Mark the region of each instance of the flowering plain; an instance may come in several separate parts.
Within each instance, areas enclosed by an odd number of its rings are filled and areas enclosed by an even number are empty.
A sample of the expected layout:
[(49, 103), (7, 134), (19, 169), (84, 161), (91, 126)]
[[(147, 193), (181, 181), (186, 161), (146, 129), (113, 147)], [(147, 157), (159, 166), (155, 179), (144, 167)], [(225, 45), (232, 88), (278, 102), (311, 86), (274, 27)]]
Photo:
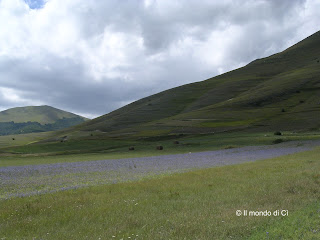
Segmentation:
[(4, 167), (0, 167), (0, 199), (5, 199), (13, 197), (20, 197), (58, 191), (105, 184), (112, 184), (120, 182), (137, 180), (161, 174), (168, 174), (177, 172), (181, 172), (193, 169), (198, 169), (233, 164), (262, 159), (275, 157), (307, 150), (319, 143), (319, 141), (310, 141), (303, 144), (296, 142), (290, 142), (281, 145), (263, 146), (254, 146), (193, 153), (155, 156), (149, 157), (108, 160), (73, 162), (33, 165)]
[[(315, 239), (319, 238), (320, 166), (319, 156), (320, 152), (318, 140), (307, 143), (289, 143), (270, 146), (261, 146), (230, 149), (208, 152), (129, 159), (6, 167), (1, 168), (1, 184), (0, 239), (217, 239), (262, 239), (266, 238), (301, 239)], [(238, 209), (260, 210), (288, 209), (289, 217), (263, 217), (249, 218), (239, 217), (235, 214)], [(253, 161), (264, 158), (270, 158), (265, 160)], [(227, 166), (222, 165), (241, 163)]]

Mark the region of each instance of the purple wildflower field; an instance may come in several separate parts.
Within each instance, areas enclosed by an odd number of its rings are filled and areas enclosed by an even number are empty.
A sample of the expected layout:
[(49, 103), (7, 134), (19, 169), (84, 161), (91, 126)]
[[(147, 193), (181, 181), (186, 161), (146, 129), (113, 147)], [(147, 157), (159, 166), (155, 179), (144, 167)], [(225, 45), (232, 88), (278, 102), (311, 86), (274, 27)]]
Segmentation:
[(291, 142), (268, 146), (253, 146), (238, 148), (184, 154), (166, 155), (150, 157), (132, 158), (123, 159), (65, 163), (4, 167), (0, 168), (0, 199), (6, 199), (14, 197), (23, 197), (40, 194), (89, 186), (105, 184), (112, 184), (127, 181), (132, 181), (161, 174), (167, 174), (217, 166), (235, 164), (286, 155), (308, 150), (320, 145), (320, 140), (315, 141)]

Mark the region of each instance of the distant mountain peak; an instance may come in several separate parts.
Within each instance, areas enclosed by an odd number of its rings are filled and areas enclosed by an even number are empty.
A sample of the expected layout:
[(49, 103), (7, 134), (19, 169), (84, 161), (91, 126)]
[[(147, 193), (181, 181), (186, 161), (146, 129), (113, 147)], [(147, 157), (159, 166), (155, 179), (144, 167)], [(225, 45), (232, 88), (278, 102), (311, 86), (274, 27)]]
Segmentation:
[(58, 130), (76, 125), (84, 122), (88, 119), (78, 115), (65, 111), (46, 105), (40, 106), (33, 106), (17, 107), (8, 109), (4, 111), (0, 112), (0, 135), (6, 135), (26, 133), (39, 132), (51, 131)]
[(87, 118), (80, 116), (76, 114), (59, 109), (48, 105), (42, 105), (40, 106), (30, 106), (16, 107), (5, 110), (0, 112), (0, 122), (9, 122), (13, 121), (16, 123), (26, 122), (30, 121), (33, 122), (37, 122), (41, 124), (53, 123), (58, 120), (64, 118), (70, 118), (79, 117), (85, 120), (89, 120)]

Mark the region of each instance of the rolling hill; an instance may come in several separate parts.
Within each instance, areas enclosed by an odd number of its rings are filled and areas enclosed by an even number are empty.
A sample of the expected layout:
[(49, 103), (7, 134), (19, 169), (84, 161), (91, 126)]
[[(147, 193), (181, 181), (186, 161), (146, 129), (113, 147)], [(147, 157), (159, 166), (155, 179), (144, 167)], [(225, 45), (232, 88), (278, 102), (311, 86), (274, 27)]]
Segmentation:
[(65, 128), (70, 127), (83, 122), (89, 119), (87, 119), (78, 115), (48, 106), (29, 106), (25, 107), (21, 107), (13, 108), (0, 112), (0, 135), (18, 134), (23, 133), (41, 132), (57, 130)]
[(273, 55), (268, 57), (256, 60), (243, 67), (207, 80), (185, 85), (164, 91), (137, 101), (112, 112), (75, 127), (71, 131), (93, 131), (98, 130), (120, 136), (145, 136), (190, 133), (203, 133), (233, 131), (237, 130), (256, 131), (286, 130), (295, 131), (315, 129), (319, 129), (320, 125), (320, 31), (282, 52)]
[(43, 124), (53, 123), (60, 119), (65, 118), (81, 117), (82, 119), (87, 120), (89, 119), (87, 119), (78, 115), (58, 109), (50, 106), (45, 105), (43, 106), (31, 106), (11, 108), (0, 112), (0, 122), (8, 122), (13, 121), (16, 123), (29, 122), (27, 121), (36, 122)]

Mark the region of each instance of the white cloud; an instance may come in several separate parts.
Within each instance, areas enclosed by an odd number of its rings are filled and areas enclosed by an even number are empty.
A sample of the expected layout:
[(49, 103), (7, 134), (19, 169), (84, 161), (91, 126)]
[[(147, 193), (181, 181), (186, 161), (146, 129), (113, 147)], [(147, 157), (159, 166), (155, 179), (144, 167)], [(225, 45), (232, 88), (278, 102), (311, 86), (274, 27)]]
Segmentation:
[(0, 87), (0, 92), (1, 100), (7, 102), (13, 106), (16, 106), (23, 105), (27, 103), (32, 103), (32, 105), (41, 105), (42, 103), (41, 101), (30, 99), (26, 99), (21, 96), (23, 93), (15, 89)]
[(264, 57), (281, 50), (304, 38), (318, 30), (320, 3), (315, 0), (288, 0), (278, 1), (274, 0), (214, 1), (172, 1), (166, 0), (124, 1), (110, 0), (106, 1), (90, 0), (50, 0), (41, 8), (32, 9), (22, 0), (0, 0), (0, 87), (12, 91), (10, 95), (3, 95), (0, 107), (16, 104), (32, 104), (39, 102), (92, 116), (105, 113), (134, 100), (165, 89), (186, 83), (202, 80), (244, 65), (256, 58)]

